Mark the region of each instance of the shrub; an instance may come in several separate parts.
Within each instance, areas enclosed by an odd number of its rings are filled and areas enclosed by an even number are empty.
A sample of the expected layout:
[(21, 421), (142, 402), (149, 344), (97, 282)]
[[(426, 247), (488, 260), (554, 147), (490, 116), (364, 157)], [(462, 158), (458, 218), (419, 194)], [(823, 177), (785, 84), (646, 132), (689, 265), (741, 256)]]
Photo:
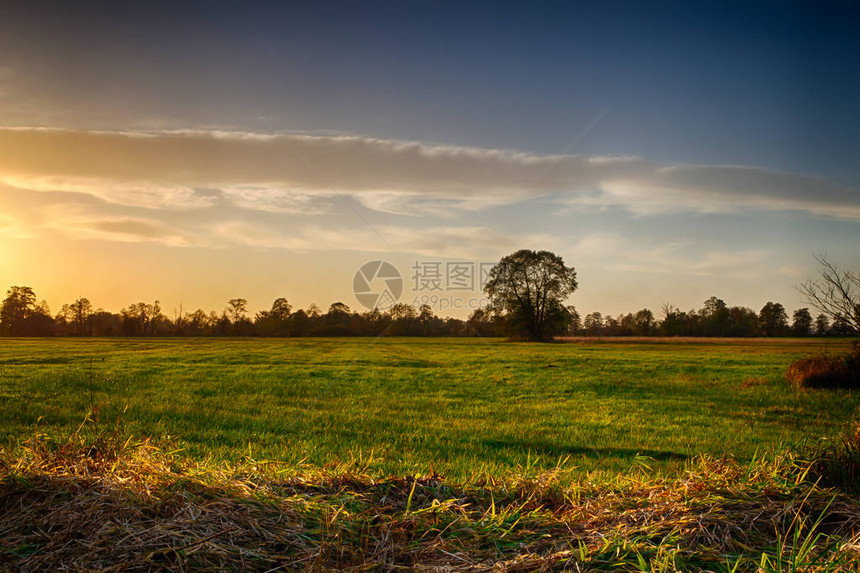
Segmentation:
[(832, 356), (820, 355), (798, 360), (791, 363), (786, 372), (786, 377), (797, 389), (808, 388), (860, 388), (860, 343), (854, 343), (852, 351), (845, 356)]

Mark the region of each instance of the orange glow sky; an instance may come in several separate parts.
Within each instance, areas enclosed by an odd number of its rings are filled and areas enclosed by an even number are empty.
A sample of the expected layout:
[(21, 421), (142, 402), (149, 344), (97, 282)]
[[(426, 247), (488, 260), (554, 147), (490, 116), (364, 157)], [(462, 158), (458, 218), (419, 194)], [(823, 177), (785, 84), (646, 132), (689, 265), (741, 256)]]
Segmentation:
[[(411, 288), (415, 261), (493, 261), (519, 248), (552, 249), (578, 270), (581, 288), (570, 301), (582, 312), (622, 313), (669, 302), (684, 309), (697, 308), (711, 295), (758, 310), (771, 299), (792, 310), (804, 305), (794, 286), (817, 272), (813, 255), (824, 253), (844, 268), (860, 269), (860, 144), (857, 140), (860, 50), (844, 14), (819, 12), (802, 4), (774, 15), (754, 9), (729, 27), (732, 10), (702, 16), (683, 7), (664, 13), (591, 7), (575, 15), (538, 8), (461, 9), (445, 3), (406, 10), (385, 2), (361, 12), (337, 2), (231, 12), (225, 9), (91, 6), (76, 9), (48, 3), (38, 9), (12, 2), (0, 12), (0, 286), (29, 285), (54, 309), (84, 295), (96, 306), (115, 311), (134, 302), (160, 300), (164, 311), (222, 310), (229, 298), (244, 297), (255, 311), (284, 296), (296, 307), (340, 301), (362, 311), (352, 292), (352, 277), (362, 262), (390, 260), (405, 277), (407, 303), (427, 294), (466, 301), (481, 292), (428, 292)], [(437, 313), (464, 317), (469, 311), (439, 307)]]

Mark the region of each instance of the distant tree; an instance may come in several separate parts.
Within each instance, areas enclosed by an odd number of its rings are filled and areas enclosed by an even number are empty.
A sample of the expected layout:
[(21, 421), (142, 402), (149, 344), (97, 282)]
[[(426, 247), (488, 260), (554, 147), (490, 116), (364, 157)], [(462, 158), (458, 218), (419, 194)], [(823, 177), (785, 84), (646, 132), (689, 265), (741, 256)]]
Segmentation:
[(69, 334), (69, 329), (73, 322), (73, 314), (69, 305), (70, 304), (63, 304), (54, 318), (56, 326), (61, 334)]
[(198, 309), (187, 316), (187, 327), (190, 334), (196, 336), (211, 334), (211, 323), (209, 315), (203, 309)]
[(418, 320), (423, 323), (430, 322), (435, 318), (435, 314), (432, 309), (430, 305), (425, 303), (421, 305), (418, 309)]
[(782, 304), (778, 303), (768, 302), (761, 310), (759, 314), (759, 320), (763, 335), (769, 337), (784, 335), (788, 328), (788, 316)]
[(236, 332), (235, 325), (225, 309), (219, 316), (215, 311), (210, 313), (210, 318), (213, 328), (213, 333), (219, 336), (230, 336)]
[(622, 336), (631, 336), (635, 334), (635, 316), (631, 313), (619, 315), (617, 319), (618, 331), (614, 334)]
[(803, 337), (808, 336), (812, 333), (813, 319), (808, 308), (803, 308), (794, 310), (791, 328), (792, 332), (795, 336), (801, 336)]
[(209, 334), (214, 335), (226, 335), (229, 331), (229, 320), (224, 313), (220, 314), (212, 309), (209, 313), (206, 321)]
[(290, 332), (291, 336), (298, 337), (308, 336), (311, 328), (311, 320), (306, 311), (302, 309), (300, 309), (290, 316)]
[(122, 316), (122, 333), (127, 336), (144, 336), (149, 325), (149, 312), (147, 309), (147, 304), (143, 302), (139, 302), (128, 306), (120, 311), (120, 316)]
[(703, 308), (699, 312), (702, 327), (704, 336), (715, 336), (719, 337), (728, 335), (729, 325), (729, 311), (725, 302), (714, 295), (705, 301)]
[(856, 333), (851, 323), (846, 318), (839, 317), (832, 322), (828, 331), (829, 336), (849, 336)]
[(391, 335), (402, 336), (409, 336), (415, 333), (413, 331), (417, 317), (417, 313), (415, 307), (409, 304), (403, 303), (396, 303), (387, 310), (392, 323), (391, 330)]
[(46, 300), (43, 299), (41, 302), (34, 307), (35, 312), (42, 315), (47, 316), (51, 315), (49, 306)]
[(292, 307), (288, 302), (286, 298), (281, 297), (275, 299), (269, 312), (272, 317), (281, 322), (286, 322), (289, 318), (292, 311)]
[(255, 334), (259, 336), (276, 336), (276, 325), (268, 310), (261, 310), (256, 313), (253, 320), (254, 330)]
[(374, 308), (364, 314), (364, 319), (366, 327), (366, 331), (364, 334), (372, 336), (380, 336), (388, 330), (390, 326), (390, 317), (382, 312), (376, 307)]
[(229, 300), (227, 309), (228, 315), (232, 322), (235, 324), (247, 318), (247, 300), (243, 298), (235, 298)]
[(817, 336), (827, 336), (829, 332), (830, 326), (830, 322), (827, 316), (822, 313), (817, 316), (815, 320), (814, 327), (814, 334)]
[(158, 336), (163, 335), (169, 332), (169, 321), (165, 315), (163, 315), (159, 300), (155, 300), (152, 305), (148, 305), (149, 315), (149, 336)]
[(444, 320), (444, 331), (446, 336), (462, 336), (472, 334), (469, 330), (464, 321), (451, 317), (449, 317)]
[(729, 321), (728, 330), (726, 334), (733, 337), (751, 337), (758, 336), (760, 333), (758, 314), (752, 309), (745, 307), (733, 306), (728, 309)]
[(700, 313), (692, 309), (686, 312), (679, 312), (678, 316), (680, 328), (680, 334), (683, 336), (712, 336), (715, 334), (709, 334), (706, 328), (705, 320)]
[(336, 302), (331, 304), (328, 310), (316, 323), (311, 331), (313, 335), (324, 336), (345, 336), (354, 334), (351, 325), (351, 309), (344, 303), (340, 302)]
[(136, 303), (120, 310), (120, 314), (122, 318), (122, 331), (124, 336), (141, 336), (145, 334), (145, 330), (148, 323), (148, 317), (146, 313), (146, 303)]
[(72, 316), (72, 321), (74, 325), (75, 336), (92, 335), (92, 333), (89, 327), (89, 319), (93, 309), (89, 300), (85, 297), (81, 297), (69, 306), (69, 310)]
[(638, 336), (649, 336), (655, 328), (655, 319), (652, 311), (646, 308), (637, 311), (634, 317), (634, 334)]
[(620, 325), (619, 320), (612, 317), (609, 314), (605, 314), (603, 322), (603, 334), (606, 336), (618, 336), (620, 329)]
[(7, 296), (0, 305), (0, 333), (11, 336), (48, 336), (56, 333), (56, 323), (50, 315), (50, 310), (46, 302), (36, 303), (36, 297), (31, 287), (12, 286), (7, 292)]
[(848, 334), (860, 334), (860, 273), (840, 270), (837, 265), (828, 261), (824, 255), (816, 257), (820, 267), (820, 275), (818, 279), (808, 280), (797, 288), (804, 295), (806, 302), (828, 317), (831, 321), (840, 323), (842, 329), (846, 329)]
[(247, 313), (247, 300), (243, 298), (233, 298), (228, 301), (228, 305), (225, 309), (224, 314), (227, 324), (222, 324), (219, 322), (218, 330), (223, 334), (237, 336), (247, 336), (253, 334), (253, 325), (250, 320)]
[(600, 336), (603, 332), (603, 315), (599, 312), (592, 312), (594, 313), (587, 314), (584, 320), (583, 325), (586, 334), (592, 336)]
[(160, 301), (156, 300), (153, 305), (142, 302), (133, 304), (128, 307), (121, 310), (120, 314), (122, 322), (122, 328), (123, 334), (130, 336), (153, 336), (159, 334), (159, 326), (165, 318), (161, 313)]
[(565, 266), (562, 257), (548, 251), (533, 251), (524, 249), (507, 256), (491, 269), (485, 290), (490, 302), (499, 311), (508, 334), (534, 341), (551, 340), (555, 335), (564, 333), (571, 319), (565, 304), (566, 299), (575, 291), (578, 285), (574, 268)]
[(419, 327), (419, 334), (423, 336), (435, 336), (440, 332), (443, 324), (443, 321), (437, 317), (433, 311), (431, 306), (427, 304), (423, 304), (419, 307), (418, 312), (417, 320)]
[(5, 299), (0, 307), (0, 322), (5, 333), (11, 336), (17, 336), (25, 334), (25, 324), (28, 318), (35, 312), (36, 302), (36, 297), (31, 287), (23, 286), (12, 286), (8, 291)]
[(102, 309), (98, 309), (91, 314), (88, 319), (89, 334), (93, 336), (115, 336), (121, 334), (122, 330), (122, 320), (120, 315), (106, 311)]
[(286, 298), (276, 298), (274, 301), (270, 310), (258, 312), (255, 318), (255, 328), (258, 334), (265, 336), (288, 336), (290, 333), (290, 319), (292, 308)]
[(328, 315), (339, 316), (337, 317), (348, 316), (351, 312), (350, 307), (344, 303), (340, 302), (335, 302), (330, 305), (327, 313)]
[(679, 318), (680, 310), (667, 302), (661, 305), (661, 311), (662, 319), (660, 322), (659, 329), (662, 335), (667, 336), (675, 336), (679, 335)]
[(582, 329), (582, 319), (575, 306), (569, 305), (567, 308), (570, 319), (570, 323), (568, 329), (569, 334), (573, 336), (579, 336)]
[(483, 337), (489, 337), (496, 336), (497, 334), (492, 314), (488, 309), (478, 308), (473, 311), (469, 317), (466, 323), (469, 335), (477, 335)]

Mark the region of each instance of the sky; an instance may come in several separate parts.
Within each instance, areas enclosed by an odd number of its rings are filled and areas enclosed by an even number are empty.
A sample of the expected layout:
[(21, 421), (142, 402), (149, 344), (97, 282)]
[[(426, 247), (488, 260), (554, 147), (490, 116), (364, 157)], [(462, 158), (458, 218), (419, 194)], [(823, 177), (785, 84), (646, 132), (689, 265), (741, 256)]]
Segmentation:
[[(366, 261), (390, 261), (404, 277), (403, 302), (431, 302), (438, 314), (465, 317), (481, 300), (479, 269), (520, 248), (554, 251), (577, 270), (580, 287), (570, 300), (580, 311), (615, 315), (670, 303), (685, 310), (699, 307), (710, 296), (758, 310), (768, 301), (782, 302), (789, 311), (805, 305), (795, 286), (818, 273), (814, 256), (823, 254), (845, 269), (860, 269), (860, 8), (849, 2), (640, 3), (636, 2), (463, 2), (107, 3), (68, 4), (38, 1), (0, 3), (0, 288), (28, 285), (54, 309), (85, 295), (97, 307), (115, 311), (134, 302), (160, 300), (165, 312), (223, 309), (230, 298), (245, 297), (251, 310), (267, 308), (276, 297), (285, 297), (297, 308), (340, 301), (364, 311), (353, 291), (355, 273)], [(470, 288), (451, 280), (448, 270), (465, 264), (476, 269)]]

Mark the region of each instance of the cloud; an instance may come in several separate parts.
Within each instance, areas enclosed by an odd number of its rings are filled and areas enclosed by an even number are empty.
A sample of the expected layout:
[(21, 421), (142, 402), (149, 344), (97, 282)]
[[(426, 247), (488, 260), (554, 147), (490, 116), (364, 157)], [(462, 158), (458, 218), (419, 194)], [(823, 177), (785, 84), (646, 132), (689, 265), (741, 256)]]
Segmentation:
[[(752, 244), (731, 250), (719, 241), (706, 243), (691, 237), (662, 243), (621, 226), (569, 225), (562, 219), (544, 223), (550, 212), (564, 210), (623, 209), (640, 218), (666, 213), (802, 212), (821, 217), (860, 221), (859, 190), (814, 177), (743, 166), (665, 165), (633, 157), (541, 156), (513, 151), (444, 146), (349, 136), (269, 135), (228, 132), (94, 132), (9, 128), (0, 131), (0, 235), (16, 238), (35, 237), (41, 232), (77, 240), (140, 242), (176, 247), (282, 249), (322, 256), (326, 251), (405, 253), (419, 257), (491, 261), (518, 248), (549, 249), (590, 268), (657, 275), (725, 277), (743, 279), (769, 265), (775, 253)], [(504, 230), (484, 226), (513, 201), (538, 199), (509, 217)], [(374, 226), (371, 230), (343, 201)]]
[[(86, 193), (112, 203), (156, 209), (205, 209), (224, 204), (244, 209), (280, 213), (322, 214), (328, 211), (337, 194), (353, 197), (365, 208), (393, 215), (443, 215), (460, 210), (479, 210), (509, 204), (512, 200), (549, 196), (570, 209), (620, 207), (640, 216), (671, 212), (797, 211), (830, 218), (860, 220), (859, 189), (816, 177), (745, 166), (667, 165), (633, 157), (558, 155), (542, 156), (515, 151), (436, 145), (352, 136), (271, 135), (220, 131), (105, 132), (28, 128), (0, 128), (0, 178), (18, 188)], [(199, 189), (219, 190), (219, 201)]]
[[(85, 195), (61, 193), (46, 193), (23, 190), (0, 184), (0, 233), (13, 238), (30, 239), (47, 234), (75, 240), (103, 240), (119, 242), (146, 242), (174, 246), (188, 246), (204, 243), (203, 239), (193, 225), (175, 225), (160, 217), (126, 213), (127, 209), (118, 207), (108, 208), (97, 200), (81, 201)], [(159, 211), (153, 211), (153, 215), (159, 215)]]
[[(370, 228), (363, 226), (351, 228), (329, 228), (304, 225), (284, 229), (275, 225), (263, 225), (243, 220), (231, 220), (219, 223), (209, 228), (207, 235), (208, 246), (223, 248), (234, 246), (247, 246), (257, 248), (273, 248), (307, 252), (332, 251), (348, 251), (389, 253), (388, 249)], [(500, 253), (527, 245), (546, 245), (550, 237), (535, 235), (514, 235), (501, 233), (475, 226), (454, 226), (423, 228), (395, 225), (386, 225), (377, 229), (386, 239), (394, 251), (429, 257), (463, 258), (470, 259), (483, 253), (496, 259)], [(558, 242), (558, 238), (552, 238), (553, 242)]]
[(23, 190), (47, 192), (61, 192), (89, 195), (107, 202), (125, 206), (155, 209), (189, 209), (210, 207), (213, 203), (212, 197), (185, 186), (144, 181), (128, 181), (89, 177), (39, 176), (5, 176), (0, 173), (0, 184)]
[(836, 184), (820, 178), (743, 166), (667, 166), (641, 172), (634, 178), (611, 178), (602, 183), (602, 194), (585, 199), (570, 198), (569, 203), (609, 205), (622, 206), (639, 215), (671, 212), (736, 213), (748, 209), (763, 211), (798, 211), (837, 219), (860, 220), (860, 189)]
[(459, 198), (451, 197), (435, 197), (429, 194), (414, 192), (372, 191), (358, 192), (350, 196), (367, 208), (382, 213), (413, 217), (420, 217), (428, 214), (444, 218), (451, 218), (463, 211), (475, 212), (492, 207), (507, 205), (511, 203), (516, 199), (516, 195), (512, 193), (483, 196), (472, 196)]
[(763, 276), (772, 271), (773, 261), (778, 260), (773, 250), (764, 248), (728, 249), (717, 246), (709, 247), (693, 240), (686, 239), (664, 242), (639, 237), (633, 238), (612, 232), (593, 232), (581, 236), (565, 245), (556, 245), (556, 249), (568, 259), (577, 261), (590, 267), (625, 273), (643, 273), (657, 275), (728, 277), (738, 279), (745, 279), (754, 276)]
[(276, 183), (264, 186), (233, 186), (225, 187), (220, 190), (231, 204), (249, 210), (256, 210), (274, 213), (290, 214), (316, 215), (331, 212), (331, 200), (335, 193), (323, 191), (312, 193), (305, 191), (278, 188)]
[(187, 231), (181, 231), (171, 228), (158, 220), (135, 217), (108, 217), (78, 213), (69, 213), (59, 216), (53, 216), (40, 227), (60, 232), (73, 239), (92, 240), (106, 240), (120, 242), (140, 242), (155, 243), (170, 246), (190, 246), (196, 243), (188, 235)]
[(97, 203), (44, 203), (19, 212), (2, 205), (7, 211), (0, 218), (0, 235), (23, 237), (24, 228), (30, 231), (47, 230), (75, 240), (103, 240), (121, 242), (143, 242), (175, 247), (281, 249), (310, 254), (336, 251), (374, 253), (386, 256), (392, 253), (405, 253), (430, 259), (495, 260), (513, 250), (524, 248), (552, 250), (579, 264), (611, 271), (698, 276), (732, 276), (740, 279), (760, 272), (766, 262), (775, 259), (771, 251), (759, 249), (732, 251), (714, 249), (704, 250), (692, 240), (666, 242), (629, 238), (618, 232), (603, 231), (587, 233), (506, 232), (478, 225), (456, 225), (382, 224), (375, 228), (388, 242), (384, 244), (371, 228), (361, 223), (320, 225), (302, 218), (292, 218), (290, 224), (282, 224), (279, 220), (241, 217), (241, 213), (232, 213), (220, 218), (201, 218), (194, 220), (184, 212), (171, 212), (178, 224), (153, 217), (123, 215), (120, 208), (108, 213)]

